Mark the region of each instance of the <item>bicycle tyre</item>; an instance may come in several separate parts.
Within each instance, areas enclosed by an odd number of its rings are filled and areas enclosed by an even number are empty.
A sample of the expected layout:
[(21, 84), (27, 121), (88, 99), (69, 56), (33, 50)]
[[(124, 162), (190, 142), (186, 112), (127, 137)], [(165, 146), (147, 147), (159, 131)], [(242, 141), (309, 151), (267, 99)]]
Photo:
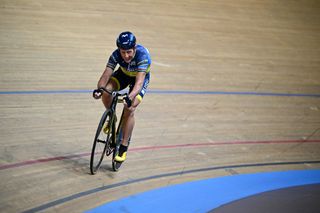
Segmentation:
[[(110, 110), (104, 112), (101, 118), (95, 135), (91, 153), (90, 164), (90, 171), (92, 175), (96, 174), (100, 167), (103, 159), (105, 155), (108, 143), (110, 143), (110, 130), (107, 135), (103, 133), (103, 127), (106, 121), (107, 122), (112, 122), (112, 114)], [(105, 138), (100, 139), (101, 133)], [(106, 125), (112, 126), (112, 124), (108, 124)]]
[[(115, 139), (115, 143), (116, 145), (113, 153), (112, 162), (112, 167), (114, 172), (118, 171), (122, 163), (122, 162), (115, 161), (115, 157), (118, 155), (120, 146), (121, 145), (122, 129), (120, 129), (116, 135), (117, 136), (113, 139)], [(120, 123), (118, 128), (121, 128), (121, 124)]]
[[(123, 162), (121, 162), (115, 161), (115, 157), (118, 155), (119, 151), (119, 150), (121, 143), (120, 136), (121, 138), (122, 134), (121, 136), (122, 132), (121, 130), (120, 132), (117, 136), (116, 138), (118, 139), (116, 139), (117, 143), (115, 149), (113, 153), (112, 162), (112, 167), (114, 172), (115, 170), (115, 172), (119, 170)], [(129, 139), (130, 142), (131, 138), (131, 136)]]

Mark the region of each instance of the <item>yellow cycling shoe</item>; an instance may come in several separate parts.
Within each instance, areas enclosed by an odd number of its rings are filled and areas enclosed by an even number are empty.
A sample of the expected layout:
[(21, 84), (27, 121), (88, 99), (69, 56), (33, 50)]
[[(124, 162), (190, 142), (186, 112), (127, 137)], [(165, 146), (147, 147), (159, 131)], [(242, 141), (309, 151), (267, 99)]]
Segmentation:
[(119, 156), (119, 154), (115, 157), (115, 161), (120, 162), (122, 162), (126, 160), (126, 156), (127, 152), (125, 152), (121, 155), (123, 156)]

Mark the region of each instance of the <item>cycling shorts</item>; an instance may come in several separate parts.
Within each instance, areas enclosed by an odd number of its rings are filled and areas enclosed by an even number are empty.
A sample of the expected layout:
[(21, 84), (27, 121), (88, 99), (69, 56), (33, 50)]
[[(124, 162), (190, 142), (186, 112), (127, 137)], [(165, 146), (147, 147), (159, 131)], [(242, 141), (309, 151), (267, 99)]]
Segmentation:
[[(119, 69), (115, 71), (112, 75), (111, 79), (115, 82), (117, 86), (115, 89), (118, 91), (122, 90), (128, 87), (129, 85), (129, 92), (131, 92), (135, 84), (135, 77), (133, 77), (126, 75), (119, 67)], [(136, 97), (140, 102), (146, 93), (150, 78), (150, 72), (147, 72), (145, 76), (144, 82), (142, 86), (141, 90), (137, 96)]]

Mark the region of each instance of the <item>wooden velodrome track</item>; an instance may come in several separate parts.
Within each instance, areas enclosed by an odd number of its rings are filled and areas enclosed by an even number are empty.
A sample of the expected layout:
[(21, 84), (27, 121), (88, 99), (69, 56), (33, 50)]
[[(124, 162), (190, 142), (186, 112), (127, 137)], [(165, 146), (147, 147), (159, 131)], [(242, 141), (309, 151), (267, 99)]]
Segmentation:
[[(126, 1), (82, 0), (74, 1), (0, 0), (0, 93), (0, 116), (1, 120), (0, 159), (0, 212), (17, 212), (42, 210), (48, 212), (81, 212), (120, 198), (156, 188), (189, 181), (245, 173), (319, 168), (320, 154), (320, 2), (315, 0), (297, 1), (261, 1), (257, 0), (191, 1)], [(103, 110), (102, 103), (93, 99), (89, 90), (94, 89), (110, 53), (114, 50), (116, 36), (123, 30), (130, 30), (136, 34), (138, 42), (149, 48), (153, 60), (151, 80), (148, 93), (136, 113), (136, 127), (127, 160), (119, 172), (111, 172), (110, 158), (104, 160), (103, 166), (96, 176), (89, 175), (89, 155), (95, 130)]]

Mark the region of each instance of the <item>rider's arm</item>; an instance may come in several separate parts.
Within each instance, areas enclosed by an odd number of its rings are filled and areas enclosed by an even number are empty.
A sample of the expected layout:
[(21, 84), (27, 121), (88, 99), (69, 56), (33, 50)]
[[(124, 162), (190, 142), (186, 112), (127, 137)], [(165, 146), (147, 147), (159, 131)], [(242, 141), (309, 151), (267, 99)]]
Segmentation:
[(131, 100), (135, 100), (133, 99), (138, 95), (141, 90), (145, 79), (146, 73), (147, 72), (138, 72), (136, 76), (135, 83), (135, 84), (130, 94), (129, 93), (129, 97)]
[(118, 53), (116, 49), (110, 56), (108, 62), (104, 71), (98, 82), (98, 83), (97, 87), (99, 88), (103, 87), (107, 87), (106, 86), (118, 62)]
[(107, 66), (104, 71), (101, 77), (100, 78), (99, 82), (98, 80), (97, 88), (106, 87), (107, 84), (113, 72), (113, 70), (109, 67)]

